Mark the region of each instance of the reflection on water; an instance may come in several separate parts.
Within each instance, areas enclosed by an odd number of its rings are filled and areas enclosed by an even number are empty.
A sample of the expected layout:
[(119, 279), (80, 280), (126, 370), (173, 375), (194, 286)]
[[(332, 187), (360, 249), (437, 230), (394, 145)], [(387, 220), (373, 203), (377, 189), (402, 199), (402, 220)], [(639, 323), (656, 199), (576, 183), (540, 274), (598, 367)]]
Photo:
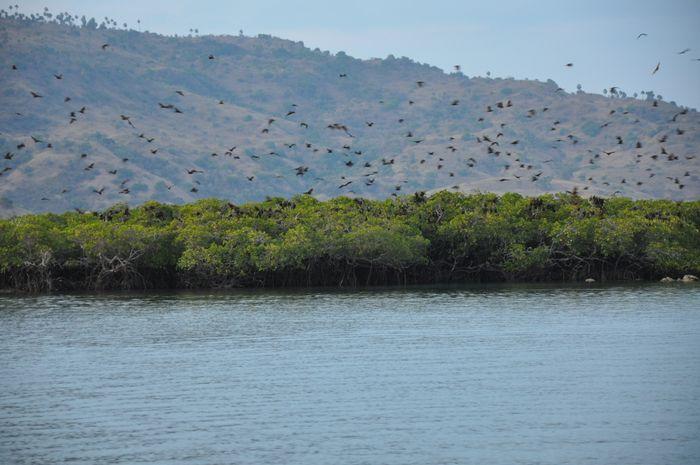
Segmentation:
[(142, 294), (0, 297), (0, 463), (159, 463), (440, 464), (451, 463), (700, 464), (700, 285), (610, 287), (496, 286), (481, 288), (421, 288), (348, 291), (244, 291), (228, 293)]

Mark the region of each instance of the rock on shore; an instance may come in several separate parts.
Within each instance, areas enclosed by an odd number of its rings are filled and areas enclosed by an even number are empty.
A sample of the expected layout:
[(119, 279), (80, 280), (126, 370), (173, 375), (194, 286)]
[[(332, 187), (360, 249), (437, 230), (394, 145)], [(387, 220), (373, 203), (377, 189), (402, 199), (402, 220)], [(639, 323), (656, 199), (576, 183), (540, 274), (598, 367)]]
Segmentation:
[(665, 277), (660, 280), (660, 282), (664, 283), (679, 282), (683, 282), (687, 283), (694, 282), (698, 281), (698, 277), (694, 275), (689, 274), (685, 274), (682, 278), (674, 279), (670, 277)]

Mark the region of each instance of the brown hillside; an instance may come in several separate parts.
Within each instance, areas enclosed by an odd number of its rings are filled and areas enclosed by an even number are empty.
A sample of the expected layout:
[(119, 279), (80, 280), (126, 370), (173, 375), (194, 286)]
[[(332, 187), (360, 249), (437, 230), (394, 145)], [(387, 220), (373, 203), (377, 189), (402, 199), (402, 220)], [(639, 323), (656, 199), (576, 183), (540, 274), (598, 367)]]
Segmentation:
[(577, 189), (581, 193), (695, 200), (700, 196), (697, 149), (700, 141), (700, 115), (671, 103), (648, 99), (564, 92), (554, 83), (508, 79), (472, 78), (401, 58), (365, 60), (305, 48), (303, 44), (266, 36), (168, 37), (150, 33), (76, 26), (5, 17), (0, 20), (0, 146), (3, 155), (0, 182), (0, 214), (99, 208), (121, 201), (137, 204), (150, 199), (181, 203), (204, 197), (218, 197), (240, 202), (272, 196), (289, 196), (310, 190), (321, 199), (344, 194), (378, 198), (420, 190), (513, 191), (529, 194)]

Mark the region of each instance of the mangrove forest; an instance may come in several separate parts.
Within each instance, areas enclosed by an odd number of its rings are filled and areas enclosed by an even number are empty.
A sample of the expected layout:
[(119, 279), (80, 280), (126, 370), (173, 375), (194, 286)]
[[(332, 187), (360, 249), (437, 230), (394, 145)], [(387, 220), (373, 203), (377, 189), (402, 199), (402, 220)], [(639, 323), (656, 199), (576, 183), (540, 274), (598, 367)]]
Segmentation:
[(625, 198), (585, 198), (573, 193), (527, 197), (516, 194), (462, 194), (443, 191), (430, 196), (423, 193), (381, 200), (341, 197), (320, 201), (306, 194), (289, 199), (271, 198), (261, 202), (238, 205), (210, 198), (183, 206), (149, 202), (134, 208), (121, 203), (99, 212), (76, 211), (27, 215), (0, 220), (0, 287), (6, 290), (37, 292), (71, 290), (391, 285), (395, 284), (528, 281), (557, 281), (657, 279), (666, 275), (700, 274), (700, 201), (636, 200)]

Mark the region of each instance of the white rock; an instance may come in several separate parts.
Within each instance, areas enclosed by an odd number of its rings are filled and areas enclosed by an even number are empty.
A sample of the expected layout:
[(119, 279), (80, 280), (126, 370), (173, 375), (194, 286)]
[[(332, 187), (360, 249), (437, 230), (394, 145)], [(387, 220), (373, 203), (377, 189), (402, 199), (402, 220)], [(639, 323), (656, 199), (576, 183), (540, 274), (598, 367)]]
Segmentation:
[(687, 274), (683, 276), (684, 277), (680, 280), (683, 282), (693, 282), (698, 281), (698, 277), (693, 275)]
[(675, 280), (673, 278), (669, 277), (665, 277), (661, 279), (660, 282), (665, 283), (675, 282)]
[(594, 283), (595, 281), (596, 280), (592, 278), (589, 278), (585, 279), (585, 282), (588, 283)]

